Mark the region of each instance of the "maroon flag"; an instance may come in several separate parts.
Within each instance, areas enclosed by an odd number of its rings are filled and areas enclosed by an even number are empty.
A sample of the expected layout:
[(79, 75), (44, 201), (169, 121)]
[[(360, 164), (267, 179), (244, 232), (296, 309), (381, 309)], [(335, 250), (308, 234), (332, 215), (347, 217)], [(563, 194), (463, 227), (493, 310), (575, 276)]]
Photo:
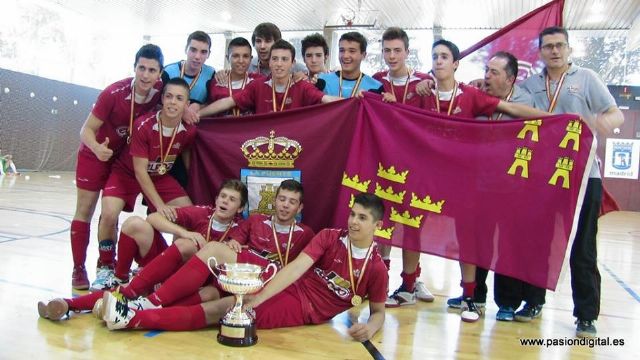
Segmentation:
[(461, 59), (474, 52), (474, 60), (486, 65), (487, 60), (497, 51), (507, 51), (513, 54), (519, 61), (519, 79), (525, 79), (532, 70), (532, 69), (539, 70), (543, 69), (543, 64), (538, 58), (538, 38), (539, 34), (544, 28), (552, 26), (562, 26), (562, 21), (564, 0), (554, 0), (532, 11), (511, 23), (467, 49), (461, 52)]
[[(293, 166), (301, 170), (305, 193), (303, 220), (317, 230), (326, 227), (345, 227), (352, 195), (360, 191), (375, 193), (384, 199), (386, 207), (383, 229), (377, 232), (380, 242), (471, 263), (551, 289), (555, 289), (569, 239), (573, 236), (587, 178), (583, 171), (594, 155), (593, 136), (581, 121), (570, 115), (558, 115), (528, 122), (520, 120), (489, 122), (457, 120), (406, 106), (385, 104), (371, 94), (361, 99), (353, 99), (282, 113), (252, 117), (203, 120), (193, 154), (190, 191), (196, 203), (211, 202), (211, 191), (225, 178), (239, 176), (241, 169), (249, 166), (250, 161), (242, 149), (247, 140), (274, 132), (298, 142), (302, 148)], [(266, 141), (260, 154), (268, 153)], [(274, 153), (282, 151), (275, 146)]]

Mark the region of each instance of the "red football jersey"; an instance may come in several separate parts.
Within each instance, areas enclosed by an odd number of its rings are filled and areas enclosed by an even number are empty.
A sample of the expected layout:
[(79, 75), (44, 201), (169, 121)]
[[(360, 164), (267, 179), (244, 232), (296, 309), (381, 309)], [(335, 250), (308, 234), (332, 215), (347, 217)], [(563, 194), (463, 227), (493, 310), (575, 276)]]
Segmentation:
[[(238, 107), (243, 110), (253, 110), (255, 114), (260, 114), (273, 112), (273, 106), (272, 79), (265, 80), (256, 80), (247, 85), (244, 90), (233, 95), (233, 99)], [(290, 85), (285, 102), (283, 110), (288, 110), (321, 103), (324, 93), (307, 81), (299, 81)], [(284, 96), (284, 92), (276, 92), (276, 105), (277, 111), (280, 111), (283, 101)]]
[[(160, 158), (160, 147), (158, 119), (160, 112), (146, 114), (137, 119), (134, 125), (134, 129), (131, 143), (128, 152), (125, 151), (121, 154), (116, 162), (117, 166), (123, 167), (133, 174), (133, 156), (138, 157), (145, 158), (149, 160), (147, 172), (152, 176), (160, 175), (157, 170), (162, 162)], [(192, 144), (196, 135), (196, 127), (182, 122), (179, 122), (177, 132), (173, 144), (169, 147), (172, 138), (173, 128), (163, 127), (163, 139), (162, 141), (164, 160), (168, 172), (181, 152)]]
[[(317, 234), (303, 251), (315, 261), (313, 267), (304, 274), (296, 284), (302, 297), (302, 304), (309, 321), (313, 323), (321, 323), (330, 319), (339, 313), (352, 307), (351, 301), (353, 294), (349, 272), (349, 263), (346, 232), (336, 229), (324, 229)], [(375, 244), (373, 249), (356, 293), (363, 298), (367, 298), (372, 302), (383, 303), (387, 300), (388, 273)], [(354, 280), (356, 282), (363, 266), (368, 249), (360, 249), (353, 247), (352, 249)]]
[[(271, 261), (279, 263), (278, 251), (273, 236), (273, 232), (271, 216), (260, 214), (252, 215), (239, 226), (238, 231), (231, 237), (243, 245), (246, 245), (257, 254)], [(296, 258), (314, 236), (314, 232), (307, 226), (301, 223), (296, 223), (291, 239), (288, 261), (290, 262)], [(290, 227), (284, 226), (276, 225), (276, 232), (278, 240), (278, 244), (283, 260), (285, 259), (289, 237)]]
[[(421, 107), (422, 101), (421, 96), (416, 93), (416, 86), (420, 81), (433, 78), (429, 75), (421, 72), (413, 71), (408, 78), (408, 87), (407, 84), (407, 77), (406, 75), (400, 78), (391, 78), (387, 71), (382, 71), (373, 75), (373, 78), (381, 82), (385, 92), (395, 94), (396, 100), (398, 103), (402, 103), (404, 97), (405, 99), (405, 104), (418, 107)], [(406, 96), (404, 95), (406, 87)]]
[[(108, 147), (116, 152), (120, 150), (126, 143), (127, 134), (130, 120), (131, 100), (134, 78), (126, 78), (110, 85), (100, 93), (91, 114), (104, 122), (98, 130), (96, 134), (96, 141), (102, 144), (107, 136), (109, 139)], [(160, 102), (162, 90), (162, 81), (158, 80), (142, 103), (135, 102), (134, 107), (134, 119), (150, 111), (155, 110), (157, 104)], [(94, 154), (88, 147), (81, 143), (81, 151)]]
[[(231, 238), (235, 238), (235, 234), (239, 229), (239, 224), (234, 219), (229, 228), (229, 224), (221, 224), (214, 219), (211, 223), (211, 230), (208, 230), (211, 217), (214, 213), (215, 209), (210, 206), (199, 206), (199, 205), (181, 207), (176, 209), (176, 215), (177, 215), (175, 223), (191, 231), (200, 233), (203, 237), (207, 238), (207, 232), (209, 231), (209, 237), (208, 241), (216, 241), (227, 240)], [(229, 230), (224, 239), (222, 237), (228, 229)]]
[[(452, 110), (450, 115), (460, 117), (473, 119), (479, 116), (489, 116), (495, 112), (500, 99), (489, 95), (474, 87), (459, 83)], [(436, 95), (435, 90), (432, 96), (426, 96), (422, 97), (423, 101), (423, 108), (430, 111), (437, 112)], [(446, 101), (440, 100), (440, 113), (447, 114), (450, 105), (450, 101)]]

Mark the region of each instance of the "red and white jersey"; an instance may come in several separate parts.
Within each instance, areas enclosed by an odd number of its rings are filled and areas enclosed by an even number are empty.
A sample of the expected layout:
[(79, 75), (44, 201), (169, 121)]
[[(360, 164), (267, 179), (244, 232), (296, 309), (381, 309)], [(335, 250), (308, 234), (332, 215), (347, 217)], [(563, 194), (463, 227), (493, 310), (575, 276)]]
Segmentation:
[[(418, 107), (421, 107), (422, 103), (422, 97), (416, 93), (416, 85), (421, 81), (433, 78), (429, 75), (421, 72), (413, 71), (411, 73), (408, 77), (406, 75), (398, 78), (392, 78), (387, 70), (374, 74), (373, 78), (381, 82), (385, 92), (395, 94), (396, 100), (398, 103), (402, 103), (405, 97), (405, 104)], [(409, 83), (407, 87), (407, 79)], [(406, 89), (406, 97), (405, 94), (405, 87)]]
[[(232, 95), (237, 106), (242, 110), (253, 110), (255, 114), (260, 114), (273, 112), (274, 105), (273, 102), (272, 81), (270, 78), (266, 80), (261, 79), (252, 82), (246, 86), (244, 90)], [(292, 83), (287, 93), (287, 97), (283, 100), (286, 89), (275, 89), (283, 92), (276, 91), (276, 108), (279, 112), (284, 100), (284, 105), (283, 110), (293, 109), (311, 105), (320, 104), (324, 93), (307, 81), (299, 81), (295, 83)]]
[[(349, 272), (348, 242), (346, 232), (338, 229), (324, 229), (317, 234), (303, 251), (315, 261), (313, 267), (304, 274), (296, 283), (298, 290), (303, 297), (302, 302), (307, 319), (312, 323), (321, 323), (327, 321), (337, 314), (352, 307), (351, 301), (353, 294)], [(356, 293), (363, 298), (367, 298), (372, 302), (383, 303), (387, 300), (388, 273), (375, 244), (366, 267)], [(362, 269), (368, 249), (363, 249), (352, 247), (353, 278), (356, 283)]]
[[(210, 206), (198, 206), (197, 205), (181, 207), (176, 209), (176, 224), (190, 231), (197, 232), (201, 234), (206, 240), (208, 231), (209, 233), (209, 237), (208, 241), (218, 241), (227, 240), (231, 238), (235, 238), (235, 234), (239, 229), (239, 223), (234, 220), (231, 224), (223, 224), (211, 218), (216, 210)], [(223, 240), (222, 237), (228, 229), (230, 229)], [(211, 228), (209, 231), (209, 225), (211, 222)]]
[[(129, 151), (124, 151), (119, 157), (116, 162), (116, 166), (122, 167), (132, 174), (134, 174), (133, 161), (132, 157), (148, 158), (148, 165), (147, 172), (152, 176), (163, 176), (158, 173), (158, 169), (163, 161), (160, 156), (159, 124), (158, 124), (160, 112), (146, 114), (137, 119), (134, 124), (131, 144), (129, 146)], [(192, 125), (186, 124), (181, 121), (178, 125), (177, 133), (170, 149), (169, 148), (174, 128), (163, 127), (163, 136), (162, 140), (164, 162), (167, 172), (171, 169), (176, 159), (184, 149), (188, 148), (192, 144), (195, 139), (196, 133), (196, 127)]]
[[(240, 225), (238, 231), (231, 237), (243, 245), (247, 245), (250, 250), (264, 258), (277, 263), (281, 266), (273, 234), (273, 228), (272, 217), (261, 214), (256, 214), (251, 216)], [(307, 245), (315, 235), (312, 229), (301, 223), (296, 223), (291, 238), (288, 261), (293, 261)], [(287, 248), (287, 244), (289, 240), (290, 226), (284, 226), (275, 224), (275, 228), (279, 247), (281, 255), (284, 261), (286, 256)]]
[[(473, 119), (479, 116), (491, 116), (496, 110), (500, 99), (487, 94), (477, 88), (460, 83), (458, 87), (450, 115), (465, 118)], [(423, 109), (438, 113), (436, 100), (437, 94), (434, 89), (432, 96), (427, 96), (423, 97)], [(450, 97), (446, 100), (440, 99), (440, 113), (447, 115), (450, 105)]]
[[(116, 152), (120, 151), (126, 143), (130, 121), (131, 105), (131, 98), (133, 91), (134, 78), (126, 78), (110, 85), (100, 93), (91, 114), (104, 122), (96, 133), (96, 141), (102, 144), (107, 136), (109, 140), (108, 147)], [(140, 100), (135, 98), (134, 111), (134, 119), (150, 111), (154, 111), (161, 98), (163, 83), (159, 80), (150, 91), (146, 98)], [(80, 150), (93, 155), (93, 152), (81, 142)]]

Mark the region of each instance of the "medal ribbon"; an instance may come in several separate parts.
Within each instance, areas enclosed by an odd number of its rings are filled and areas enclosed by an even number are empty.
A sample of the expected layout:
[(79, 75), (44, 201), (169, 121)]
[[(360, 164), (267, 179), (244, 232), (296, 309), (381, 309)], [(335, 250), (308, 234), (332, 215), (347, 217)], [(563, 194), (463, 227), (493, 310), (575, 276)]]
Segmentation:
[[(211, 231), (214, 218), (215, 210), (214, 212), (211, 216), (208, 226), (206, 238), (206, 242), (209, 242), (210, 236)], [(218, 242), (223, 242), (226, 237), (233, 224), (233, 219), (228, 225), (225, 231), (222, 235), (218, 240)]]
[[(363, 73), (361, 72), (351, 93), (350, 97), (353, 97), (357, 92), (359, 88), (361, 81), (363, 77)], [(343, 78), (342, 71), (340, 71), (339, 84), (339, 97), (342, 98), (342, 88)]]
[(353, 268), (352, 251), (351, 239), (347, 236), (348, 242), (347, 246), (349, 265), (349, 272), (351, 285), (353, 296), (357, 296), (356, 291), (358, 288), (364, 275), (373, 247), (373, 241), (369, 246), (364, 262), (361, 268), (357, 280), (356, 278), (357, 284), (354, 280)]
[[(229, 97), (233, 96), (231, 76), (231, 72), (229, 72), (228, 77), (228, 85)], [(245, 74), (240, 90), (244, 89), (248, 79), (248, 75), (245, 71)], [(240, 116), (240, 110), (237, 106), (232, 109), (232, 111), (234, 116)]]
[[(514, 92), (514, 86), (512, 86), (512, 87), (506, 98), (505, 97), (504, 101), (509, 102)], [(504, 114), (500, 112), (496, 118), (495, 120), (500, 120), (503, 115)], [(493, 118), (493, 114), (489, 116), (489, 120), (494, 120)]]
[(277, 105), (277, 101), (275, 87), (275, 81), (276, 80), (272, 79), (272, 100), (273, 110), (274, 112), (283, 111), (284, 107), (286, 103), (286, 99), (290, 88), (292, 80), (291, 76), (290, 75), (286, 86), (286, 88), (281, 105), (279, 111)]
[[(189, 88), (190, 90), (194, 87), (198, 80), (200, 76), (202, 71), (202, 66), (197, 74), (189, 84)], [(183, 60), (181, 63), (180, 76), (180, 78), (184, 78), (185, 73), (186, 61)]]
[(176, 137), (178, 128), (180, 123), (175, 126), (172, 132), (171, 138), (166, 154), (163, 155), (164, 150), (163, 149), (163, 127), (162, 122), (159, 115), (160, 111), (157, 116), (158, 129), (159, 137), (159, 148), (161, 164), (160, 166), (165, 166), (165, 163), (169, 155), (172, 146)]
[(276, 224), (275, 219), (275, 214), (272, 218), (272, 230), (276, 248), (280, 262), (283, 267), (288, 264), (289, 252), (291, 245), (292, 237), (294, 229), (296, 224), (295, 220), (290, 227), (287, 244), (285, 258), (283, 262), (282, 255), (279, 244), (277, 234), (275, 228)]
[[(402, 100), (402, 104), (405, 104), (407, 95), (410, 78), (411, 71), (408, 67), (407, 69), (407, 76), (405, 85), (404, 90), (404, 92)], [(391, 89), (391, 91), (394, 97), (396, 97), (393, 83), (393, 78), (392, 80), (390, 75)]]
[(551, 98), (550, 92), (550, 86), (551, 80), (547, 72), (545, 76), (545, 85), (548, 101), (549, 99), (550, 104), (547, 112), (553, 112), (557, 104), (557, 100), (558, 100), (563, 83), (567, 74), (566, 70), (561, 76), (558, 82), (556, 89), (554, 93), (553, 98)]
[[(458, 87), (458, 82), (454, 80), (454, 87), (451, 99), (450, 100), (449, 107), (447, 113), (447, 115), (451, 115), (455, 98), (456, 98)], [(440, 113), (440, 105), (439, 92), (436, 88), (436, 104), (437, 112)]]

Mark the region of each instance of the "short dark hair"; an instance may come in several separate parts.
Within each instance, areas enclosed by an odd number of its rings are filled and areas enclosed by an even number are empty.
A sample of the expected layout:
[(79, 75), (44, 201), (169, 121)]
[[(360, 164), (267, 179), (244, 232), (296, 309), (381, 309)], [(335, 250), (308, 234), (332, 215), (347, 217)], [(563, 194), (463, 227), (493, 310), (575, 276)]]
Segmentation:
[(242, 37), (236, 37), (229, 42), (227, 50), (227, 55), (229, 55), (232, 47), (248, 47), (251, 53), (252, 47), (248, 40)]
[(309, 47), (322, 47), (326, 57), (329, 53), (329, 48), (325, 38), (319, 33), (315, 33), (305, 37), (301, 42), (301, 50), (304, 58), (306, 51)]
[(187, 90), (187, 94), (189, 97), (190, 92), (190, 88), (188, 83), (182, 78), (178, 77), (174, 77), (174, 78), (169, 79), (163, 88), (163, 94), (165, 93), (167, 88), (168, 88), (168, 85), (176, 85), (182, 87)]
[(382, 200), (377, 196), (373, 194), (369, 193), (360, 193), (354, 196), (354, 204), (360, 204), (364, 208), (371, 211), (372, 214), (375, 221), (381, 220), (384, 216), (385, 208)]
[(553, 26), (544, 29), (540, 32), (539, 37), (539, 49), (540, 49), (542, 45), (543, 37), (547, 35), (551, 35), (559, 33), (564, 35), (568, 44), (569, 40), (569, 36), (567, 31), (565, 28), (557, 26)]
[(508, 62), (507, 63), (504, 69), (507, 75), (508, 76), (512, 76), (517, 77), (518, 71), (518, 61), (516, 57), (512, 54), (508, 52), (504, 51), (498, 51), (491, 57), (496, 57), (504, 59)]
[(162, 52), (159, 46), (152, 44), (146, 44), (141, 47), (136, 54), (135, 57), (134, 67), (137, 66), (138, 62), (141, 57), (148, 59), (156, 60), (159, 64), (161, 70), (163, 69), (164, 57)]
[(361, 33), (357, 32), (348, 32), (346, 33), (345, 33), (340, 37), (339, 42), (344, 40), (359, 43), (361, 53), (365, 53), (367, 48), (367, 41), (366, 39)]
[(237, 179), (228, 179), (224, 180), (220, 188), (220, 192), (223, 189), (227, 189), (234, 190), (240, 193), (240, 198), (241, 202), (240, 207), (243, 208), (247, 204), (248, 198), (248, 190), (245, 184), (241, 181)]
[(194, 40), (207, 43), (208, 45), (209, 50), (210, 50), (212, 43), (211, 39), (209, 35), (203, 31), (198, 31), (191, 33), (188, 37), (187, 42), (185, 48), (185, 50), (187, 50), (192, 39), (193, 40)]
[(256, 37), (260, 37), (268, 41), (270, 40), (279, 41), (282, 37), (280, 29), (273, 23), (265, 22), (266, 23), (261, 23), (256, 26), (253, 32), (251, 39), (252, 44), (255, 46)]
[(276, 196), (279, 194), (280, 190), (286, 190), (301, 194), (300, 195), (300, 203), (304, 202), (303, 201), (304, 193), (303, 187), (301, 183), (295, 180), (291, 179), (288, 179), (281, 182), (276, 191)]
[(280, 39), (276, 41), (275, 41), (271, 48), (269, 53), (269, 57), (271, 57), (272, 51), (276, 49), (287, 50), (291, 52), (292, 57), (292, 61), (295, 60), (295, 49), (293, 45), (285, 40), (281, 39)]
[(442, 45), (448, 48), (452, 54), (454, 62), (459, 60), (460, 58), (460, 51), (458, 47), (452, 42), (444, 39), (440, 39), (440, 40), (435, 41), (432, 46), (432, 51), (437, 45)]
[(409, 47), (409, 39), (407, 33), (402, 29), (398, 27), (391, 27), (386, 30), (385, 31), (382, 36), (382, 41), (386, 41), (398, 39), (402, 40), (405, 46), (406, 51)]

